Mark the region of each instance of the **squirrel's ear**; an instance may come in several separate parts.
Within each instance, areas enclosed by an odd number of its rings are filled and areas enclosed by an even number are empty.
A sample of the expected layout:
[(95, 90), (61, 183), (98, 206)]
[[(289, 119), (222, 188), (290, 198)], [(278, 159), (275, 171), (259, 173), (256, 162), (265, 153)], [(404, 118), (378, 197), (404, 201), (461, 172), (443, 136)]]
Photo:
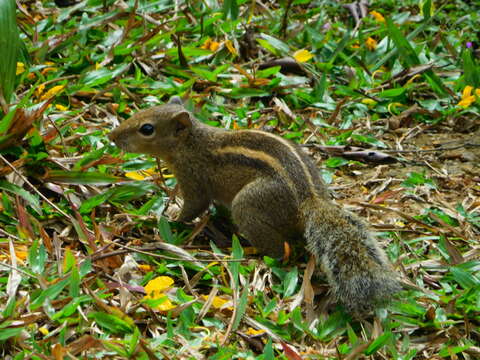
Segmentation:
[(175, 96), (171, 97), (168, 103), (168, 104), (172, 104), (181, 105), (183, 106), (183, 102), (181, 98), (178, 96)]
[(190, 113), (187, 111), (182, 111), (174, 115), (173, 119), (175, 123), (176, 134), (183, 130), (191, 127), (192, 125), (192, 121)]

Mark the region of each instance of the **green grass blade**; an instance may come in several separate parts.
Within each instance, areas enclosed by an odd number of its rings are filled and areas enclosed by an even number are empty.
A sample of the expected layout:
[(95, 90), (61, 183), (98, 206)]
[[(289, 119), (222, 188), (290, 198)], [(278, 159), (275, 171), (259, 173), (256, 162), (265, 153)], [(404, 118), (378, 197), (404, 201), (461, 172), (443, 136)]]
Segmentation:
[(0, 0), (0, 49), (2, 49), (2, 56), (0, 56), (0, 89), (6, 102), (9, 104), (14, 88), (16, 73), (16, 64), (20, 49), (20, 42), (15, 13), (16, 7), (14, 0)]
[(0, 189), (6, 191), (10, 192), (21, 197), (28, 202), (28, 204), (39, 214), (43, 214), (40, 204), (39, 200), (34, 196), (22, 188), (16, 185), (4, 180), (0, 180)]

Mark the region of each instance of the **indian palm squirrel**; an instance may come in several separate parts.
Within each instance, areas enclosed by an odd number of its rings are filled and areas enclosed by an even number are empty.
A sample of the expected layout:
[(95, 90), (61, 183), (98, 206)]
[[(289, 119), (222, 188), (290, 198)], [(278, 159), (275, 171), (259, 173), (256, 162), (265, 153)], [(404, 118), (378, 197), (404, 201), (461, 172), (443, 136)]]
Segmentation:
[(230, 130), (213, 127), (200, 122), (184, 107), (180, 98), (175, 97), (167, 104), (140, 111), (112, 131), (109, 136), (119, 147), (128, 152), (143, 153), (162, 158), (176, 177), (184, 203), (177, 221), (190, 221), (201, 215), (213, 203), (223, 205), (230, 209), (233, 220), (240, 232), (261, 252), (271, 257), (283, 257), (286, 242), (294, 246), (299, 246), (315, 256), (330, 285), (335, 300), (341, 302), (350, 313), (362, 317), (401, 289), (400, 283), (393, 271), (385, 254), (373, 238), (364, 222), (353, 214), (342, 209), (331, 201), (326, 187), (319, 175), (319, 171), (306, 153), (294, 144), (276, 135), (256, 130)]

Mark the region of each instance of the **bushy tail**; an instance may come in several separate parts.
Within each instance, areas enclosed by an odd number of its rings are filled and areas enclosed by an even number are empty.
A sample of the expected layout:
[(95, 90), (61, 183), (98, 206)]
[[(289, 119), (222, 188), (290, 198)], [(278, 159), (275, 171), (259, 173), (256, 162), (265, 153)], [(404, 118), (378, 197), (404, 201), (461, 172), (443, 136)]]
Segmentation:
[(378, 305), (387, 301), (401, 289), (400, 283), (393, 272), (386, 256), (372, 237), (365, 224), (354, 215), (341, 209), (325, 200), (322, 204), (312, 202), (305, 213), (305, 236), (307, 243), (307, 250), (315, 255), (331, 286), (335, 299), (343, 304), (349, 312), (356, 316), (364, 316), (371, 311)]

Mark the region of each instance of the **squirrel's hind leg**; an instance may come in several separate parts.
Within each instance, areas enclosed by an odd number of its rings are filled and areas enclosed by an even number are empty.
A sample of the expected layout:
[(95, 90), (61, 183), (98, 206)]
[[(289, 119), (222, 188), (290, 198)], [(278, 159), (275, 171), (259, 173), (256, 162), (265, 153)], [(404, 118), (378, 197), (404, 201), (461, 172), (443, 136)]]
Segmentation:
[(294, 220), (296, 217), (296, 209), (292, 209), (285, 205), (295, 203), (290, 199), (285, 198), (291, 195), (276, 182), (269, 179), (260, 178), (247, 185), (235, 196), (231, 206), (233, 220), (238, 226), (240, 231), (260, 252), (273, 258), (282, 258), (284, 254), (285, 243), (289, 238), (289, 233), (294, 226)]

